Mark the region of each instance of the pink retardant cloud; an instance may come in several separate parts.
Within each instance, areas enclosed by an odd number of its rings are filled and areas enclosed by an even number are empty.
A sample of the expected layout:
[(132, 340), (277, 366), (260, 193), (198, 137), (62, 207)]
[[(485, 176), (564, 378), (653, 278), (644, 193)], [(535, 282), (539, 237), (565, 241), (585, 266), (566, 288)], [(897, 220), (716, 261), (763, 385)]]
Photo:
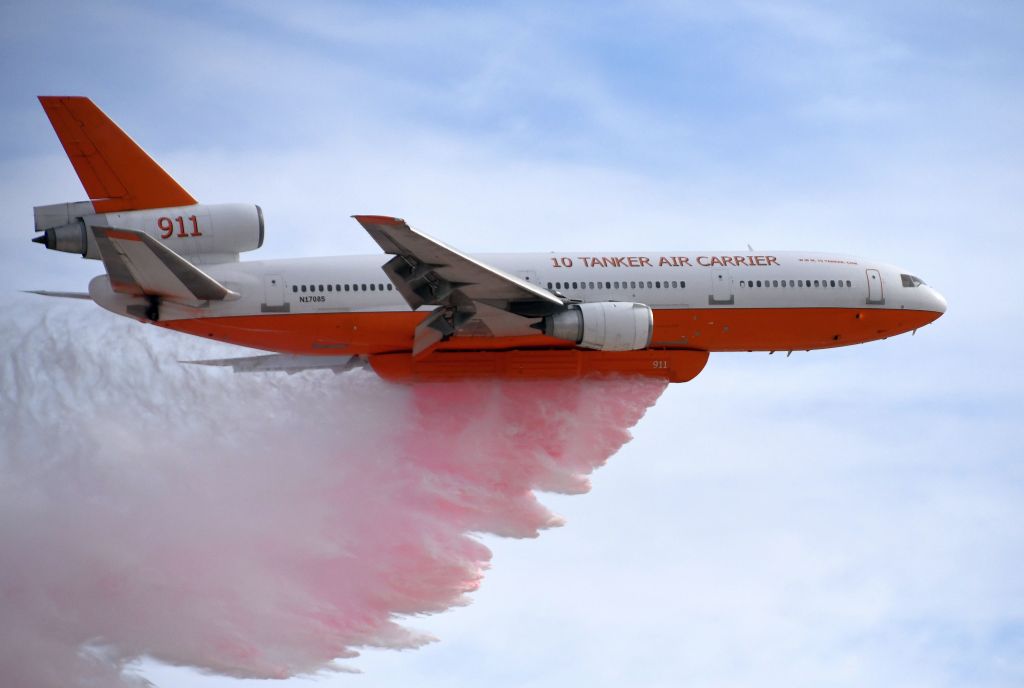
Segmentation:
[(361, 647), (414, 648), (434, 639), (402, 627), (402, 616), (438, 612), (463, 604), (482, 581), (491, 553), (474, 536), (475, 532), (529, 538), (562, 521), (539, 502), (535, 491), (586, 492), (589, 475), (629, 440), (628, 430), (658, 398), (664, 385), (646, 380), (618, 379), (534, 383), (474, 382), (408, 387), (389, 385), (366, 374), (241, 375), (182, 366), (177, 359), (203, 356), (205, 345), (63, 304), (38, 313), (20, 312), (4, 317), (0, 379), (0, 559), (0, 676), (5, 686), (136, 685), (140, 680), (124, 667), (142, 656), (231, 676), (277, 678), (346, 668), (335, 661), (354, 658)]

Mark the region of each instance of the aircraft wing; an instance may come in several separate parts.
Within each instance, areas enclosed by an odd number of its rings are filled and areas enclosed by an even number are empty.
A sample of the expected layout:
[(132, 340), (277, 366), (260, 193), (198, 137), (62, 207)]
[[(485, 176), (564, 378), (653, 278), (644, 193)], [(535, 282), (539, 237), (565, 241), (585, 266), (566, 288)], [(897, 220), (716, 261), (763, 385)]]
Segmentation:
[(509, 319), (522, 321), (520, 329), (528, 327), (528, 321), (554, 312), (563, 307), (563, 300), (544, 288), (481, 262), (411, 228), (404, 220), (385, 216), (356, 215), (356, 219), (385, 252), (395, 256), (383, 266), (385, 272), (413, 310), (427, 304), (440, 307), (416, 329), (413, 352), (416, 356), (427, 351), (440, 341), (463, 329), (482, 329), (485, 335), (510, 331)]
[(180, 362), (196, 365), (231, 367), (234, 372), (285, 372), (290, 375), (308, 370), (331, 370), (338, 374), (366, 365), (361, 358), (353, 356), (329, 356), (274, 354), (247, 357), (185, 361)]
[(23, 293), (29, 293), (52, 297), (76, 299), (87, 300), (91, 300), (89, 293), (77, 292), (53, 291), (45, 290), (27, 290)]
[(238, 298), (238, 294), (228, 289), (182, 257), (143, 232), (105, 227), (92, 227), (113, 291), (138, 296), (158, 296), (181, 302), (197, 304), (213, 300), (231, 300)]

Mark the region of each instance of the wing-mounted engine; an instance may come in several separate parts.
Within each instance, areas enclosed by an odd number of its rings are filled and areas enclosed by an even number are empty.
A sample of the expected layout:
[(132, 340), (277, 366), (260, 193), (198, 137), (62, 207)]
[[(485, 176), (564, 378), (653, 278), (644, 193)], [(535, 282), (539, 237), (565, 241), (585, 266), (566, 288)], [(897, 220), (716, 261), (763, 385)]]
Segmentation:
[(591, 303), (572, 304), (562, 311), (544, 318), (538, 325), (545, 335), (573, 342), (583, 348), (605, 351), (629, 351), (646, 349), (650, 344), (653, 331), (653, 311), (645, 304), (622, 302), (599, 302)]
[(88, 259), (102, 259), (92, 227), (115, 227), (143, 232), (180, 255), (197, 264), (237, 261), (239, 253), (260, 248), (264, 238), (264, 223), (262, 211), (258, 205), (240, 204), (192, 205), (176, 207), (101, 213), (96, 213), (92, 201), (35, 207), (35, 231), (43, 233), (33, 240), (53, 250), (79, 254)]

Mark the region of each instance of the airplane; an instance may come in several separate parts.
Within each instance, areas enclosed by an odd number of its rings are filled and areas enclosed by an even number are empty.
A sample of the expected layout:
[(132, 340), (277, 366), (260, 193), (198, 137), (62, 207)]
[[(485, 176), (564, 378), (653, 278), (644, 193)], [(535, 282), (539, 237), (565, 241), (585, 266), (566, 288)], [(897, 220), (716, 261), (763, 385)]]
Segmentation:
[(943, 296), (910, 272), (886, 263), (827, 253), (776, 251), (565, 252), (468, 255), (409, 226), (403, 219), (381, 215), (352, 216), (382, 249), (383, 254), (242, 261), (239, 254), (261, 248), (265, 233), (263, 214), (258, 204), (200, 204), (87, 97), (40, 96), (41, 103), (90, 200), (34, 207), (36, 244), (102, 262), (106, 273), (92, 279), (86, 293), (35, 291), (42, 295), (90, 299), (113, 313), (171, 330), (273, 353), (191, 363), (228, 366), (238, 372), (368, 368), (386, 380), (409, 383), (481, 378), (564, 379), (619, 373), (686, 383), (702, 371), (711, 352), (800, 351), (865, 343), (917, 330), (939, 318), (947, 308)]

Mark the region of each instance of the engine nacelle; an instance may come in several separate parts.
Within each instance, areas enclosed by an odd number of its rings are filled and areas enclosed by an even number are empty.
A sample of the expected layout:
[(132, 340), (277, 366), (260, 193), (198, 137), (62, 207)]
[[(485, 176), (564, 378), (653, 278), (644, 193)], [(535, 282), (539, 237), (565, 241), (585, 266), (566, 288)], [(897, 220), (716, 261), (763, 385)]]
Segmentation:
[(101, 259), (98, 247), (90, 227), (99, 226), (137, 230), (149, 234), (180, 255), (194, 263), (213, 263), (238, 261), (238, 253), (258, 249), (264, 241), (264, 223), (262, 211), (258, 205), (239, 204), (193, 205), (188, 206), (95, 214), (90, 201), (39, 207), (34, 208), (36, 230), (44, 233), (33, 240), (53, 250), (79, 254), (88, 259)]
[(561, 312), (545, 317), (542, 322), (545, 335), (573, 342), (584, 348), (606, 351), (625, 351), (640, 350), (649, 347), (653, 331), (653, 312), (647, 305), (627, 302), (600, 302), (571, 305)]

